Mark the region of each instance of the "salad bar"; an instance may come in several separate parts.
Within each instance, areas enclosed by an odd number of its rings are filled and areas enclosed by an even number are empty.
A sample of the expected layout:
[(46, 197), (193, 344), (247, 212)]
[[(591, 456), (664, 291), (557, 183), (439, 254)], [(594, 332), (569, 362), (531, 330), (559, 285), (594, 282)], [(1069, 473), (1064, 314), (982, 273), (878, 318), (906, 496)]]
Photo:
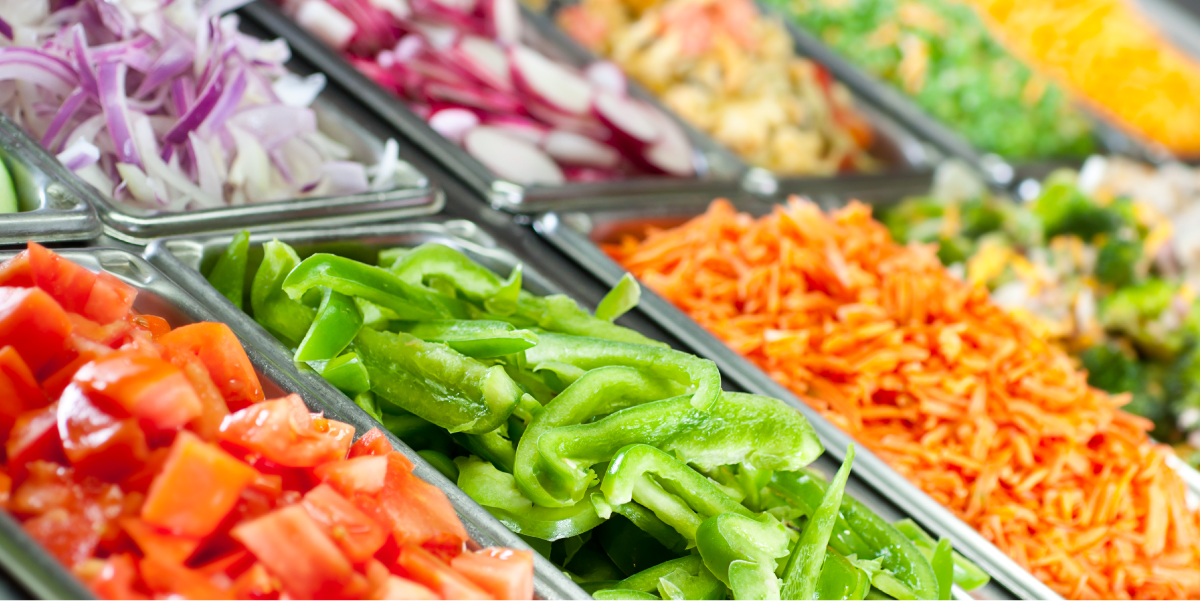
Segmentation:
[(1200, 303), (1194, 226), (1200, 213), (1192, 96), (1200, 65), (1125, 4), (943, 0), (529, 0), (0, 0), (0, 577), (0, 596), (15, 598), (468, 599), (1161, 599), (1200, 598)]

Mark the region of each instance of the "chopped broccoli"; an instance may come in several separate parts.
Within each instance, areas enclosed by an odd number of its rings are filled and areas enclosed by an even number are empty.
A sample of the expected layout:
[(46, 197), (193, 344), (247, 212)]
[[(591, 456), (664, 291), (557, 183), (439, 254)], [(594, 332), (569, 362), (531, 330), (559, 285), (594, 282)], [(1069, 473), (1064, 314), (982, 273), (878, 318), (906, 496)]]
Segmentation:
[(974, 245), (970, 240), (962, 236), (955, 236), (950, 238), (942, 238), (939, 242), (938, 257), (941, 261), (943, 265), (949, 266), (958, 263), (965, 262), (974, 252)]
[(974, 239), (980, 236), (1000, 229), (1004, 222), (1004, 215), (997, 201), (989, 197), (982, 199), (969, 200), (960, 205), (961, 217), (961, 234), (968, 238)]
[(938, 201), (930, 197), (918, 197), (907, 199), (883, 213), (881, 221), (887, 226), (895, 241), (904, 244), (912, 241), (927, 242), (935, 240), (941, 226), (941, 218), (944, 214), (944, 206)]
[(1024, 248), (1030, 248), (1043, 245), (1045, 238), (1041, 219), (1026, 207), (1009, 203), (1005, 204), (1003, 209), (1004, 215), (1004, 230), (1017, 246)]
[(1137, 266), (1142, 256), (1142, 243), (1135, 241), (1113, 238), (1105, 243), (1098, 253), (1094, 270), (1094, 274), (1099, 281), (1117, 287), (1123, 287), (1132, 284), (1137, 278)]
[(1193, 305), (1186, 316), (1181, 316), (1173, 321), (1171, 316), (1162, 315), (1171, 305), (1178, 292), (1178, 286), (1156, 278), (1151, 278), (1143, 283), (1118, 289), (1101, 301), (1099, 309), (1099, 320), (1106, 329), (1129, 336), (1141, 352), (1158, 359), (1172, 359), (1182, 352), (1187, 344), (1196, 339), (1200, 331), (1200, 308)]
[(1088, 384), (1096, 388), (1112, 393), (1132, 392), (1141, 389), (1143, 385), (1143, 367), (1135, 358), (1131, 357), (1113, 344), (1103, 344), (1086, 349), (1080, 356), (1083, 366), (1088, 371)]
[(1046, 238), (1050, 238), (1064, 234), (1074, 234), (1088, 242), (1098, 234), (1116, 231), (1124, 222), (1124, 216), (1120, 211), (1111, 207), (1101, 207), (1072, 184), (1058, 182), (1047, 186), (1033, 204), (1032, 211), (1042, 222)]

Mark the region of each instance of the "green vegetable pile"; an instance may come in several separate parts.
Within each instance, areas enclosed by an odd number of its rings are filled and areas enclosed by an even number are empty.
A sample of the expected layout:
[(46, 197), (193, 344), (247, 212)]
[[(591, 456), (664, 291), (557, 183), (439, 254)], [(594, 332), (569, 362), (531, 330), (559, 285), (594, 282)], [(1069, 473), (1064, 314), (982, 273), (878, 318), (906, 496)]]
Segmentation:
[(1011, 159), (1023, 160), (1056, 157), (1082, 157), (1093, 151), (1094, 141), (1088, 119), (1076, 109), (1061, 89), (1033, 72), (996, 42), (971, 6), (951, 0), (768, 0), (860, 68), (910, 96), (921, 108), (965, 137), (974, 147)]
[(1088, 373), (1089, 384), (1112, 393), (1131, 393), (1132, 399), (1125, 409), (1154, 421), (1153, 436), (1162, 442), (1179, 445), (1183, 456), (1197, 458), (1183, 443), (1200, 422), (1200, 307), (1172, 261), (1161, 260), (1170, 236), (1170, 220), (1155, 217), (1124, 196), (1100, 201), (1077, 188), (1075, 173), (1063, 171), (1048, 177), (1036, 199), (1022, 206), (987, 194), (967, 199), (912, 198), (896, 206), (881, 217), (899, 242), (937, 242), (939, 259), (948, 266), (959, 264), (967, 281), (988, 285), (994, 301), (1011, 309), (1075, 355)]
[(377, 266), (330, 254), (314, 254), (302, 260), (290, 246), (274, 240), (262, 246), (262, 263), (250, 271), (248, 235), (242, 233), (209, 271), (210, 283), (293, 350), (298, 365), (315, 370), (410, 445), (485, 508), (600, 599), (862, 599), (866, 598), (949, 599), (951, 583), (975, 589), (989, 578), (950, 548), (948, 540), (935, 541), (910, 521), (891, 525), (844, 493), (854, 449), (830, 483), (805, 468), (824, 451), (806, 419), (779, 400), (723, 391), (716, 364), (665, 346), (612, 322), (638, 303), (639, 287), (628, 276), (606, 296), (593, 316), (563, 294), (541, 297), (523, 291), (520, 267), (503, 279), (447, 245), (434, 244), (380, 251)]
[(19, 200), (15, 189), (13, 180), (5, 163), (2, 156), (0, 156), (0, 214), (15, 213), (19, 211)]

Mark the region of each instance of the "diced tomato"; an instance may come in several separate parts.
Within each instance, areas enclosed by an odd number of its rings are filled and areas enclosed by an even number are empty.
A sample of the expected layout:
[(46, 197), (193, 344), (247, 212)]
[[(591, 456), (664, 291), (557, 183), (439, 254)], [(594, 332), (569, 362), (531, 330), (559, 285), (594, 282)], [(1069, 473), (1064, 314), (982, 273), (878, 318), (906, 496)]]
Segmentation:
[(386, 542), (388, 535), (379, 523), (361, 511), (345, 498), (327, 484), (322, 484), (309, 491), (304, 497), (302, 505), (316, 522), (323, 527), (325, 532), (353, 563), (359, 563), (371, 558)]
[(391, 444), (383, 433), (379, 428), (373, 428), (357, 439), (351, 448), (349, 455), (352, 458), (367, 455), (386, 455), (394, 450)]
[(81, 336), (87, 339), (113, 349), (115, 345), (126, 337), (132, 327), (129, 322), (121, 320), (102, 325), (83, 316), (75, 313), (68, 313), (68, 318), (72, 323), (74, 335)]
[(217, 586), (203, 574), (163, 558), (147, 555), (139, 564), (143, 580), (152, 591), (165, 595), (177, 595), (186, 599), (232, 599), (230, 591)]
[(254, 520), (240, 524), (232, 530), (232, 536), (241, 542), (281, 583), (284, 589), (290, 596), (307, 599), (341, 598), (354, 571), (350, 562), (302, 506), (289, 506)]
[(13, 346), (6, 346), (0, 350), (0, 439), (6, 439), (17, 417), (25, 411), (44, 406), (50, 402), (42, 392), (27, 365)]
[(78, 495), (71, 468), (55, 463), (44, 461), (35, 461), (26, 465), (27, 477), (14, 491), (8, 508), (14, 513), (23, 516), (36, 516), (56, 508), (72, 508), (77, 505)]
[(85, 316), (101, 324), (108, 324), (122, 320), (129, 314), (137, 294), (136, 289), (107, 272), (102, 272), (97, 275), (89, 296), (81, 313)]
[(83, 578), (89, 589), (96, 593), (100, 598), (116, 600), (137, 599), (146, 599), (145, 595), (136, 590), (135, 584), (138, 577), (137, 568), (132, 556), (124, 553), (112, 556), (104, 560), (91, 576)]
[[(75, 373), (83, 366), (102, 357), (115, 352), (103, 345), (88, 340), (73, 333), (68, 339), (62, 353), (49, 364), (55, 366), (63, 364), (42, 380), (42, 388), (49, 398), (58, 398), (74, 377)], [(66, 359), (69, 355), (74, 358)]]
[(71, 332), (71, 324), (62, 307), (46, 292), (35, 288), (7, 288), (0, 288), (0, 347), (12, 345), (32, 372), (37, 372), (52, 358), (60, 352), (67, 337)]
[(230, 410), (238, 410), (265, 399), (261, 385), (252, 365), (241, 344), (226, 324), (203, 322), (180, 327), (158, 338), (158, 342), (165, 346), (169, 357), (179, 353), (196, 357), (207, 369), (217, 387), (221, 392)]
[(221, 575), (233, 578), (239, 575), (256, 563), (254, 556), (244, 549), (240, 549), (223, 557), (201, 564), (191, 557), (185, 566), (190, 567), (195, 565), (194, 569), (210, 578)]
[(125, 517), (118, 522), (123, 531), (133, 540), (144, 556), (154, 556), (170, 562), (182, 564), (195, 550), (199, 543), (196, 539), (174, 535), (158, 528), (136, 517)]
[(146, 493), (153, 481), (161, 471), (170, 453), (170, 448), (162, 447), (151, 450), (138, 470), (127, 476), (119, 484), (123, 491), (130, 492)]
[(65, 389), (58, 403), (57, 422), (58, 433), (65, 455), (79, 474), (98, 478), (107, 481), (116, 482), (137, 471), (145, 461), (149, 452), (145, 434), (135, 418), (124, 416), (118, 417), (111, 414), (91, 400), (78, 386), (73, 384)]
[(528, 551), (503, 548), (486, 548), (478, 551), (462, 553), (450, 562), (451, 567), (497, 599), (529, 600), (533, 598), (533, 555)]
[(311, 414), (298, 395), (293, 394), (281, 399), (258, 403), (230, 415), (221, 425), (220, 440), (252, 451), (279, 465), (290, 467), (311, 467), (345, 458), (352, 443), (354, 431), (353, 427), (337, 421), (325, 419), (318, 414)]
[(389, 462), (385, 485), (379, 496), (380, 505), (386, 515), (397, 543), (402, 546), (408, 544), (418, 545), (442, 535), (451, 535), (464, 542), (468, 537), (466, 531), (445, 494), (437, 488), (419, 479), (411, 473), (411, 463), (398, 452), (387, 454)]
[(172, 358), (172, 363), (181, 369), (195, 392), (200, 404), (200, 413), (187, 426), (206, 441), (215, 441), (219, 434), (221, 423), (230, 414), (224, 399), (209, 374), (207, 369), (196, 358), (178, 355)]
[(68, 566), (73, 566), (91, 557), (99, 543), (100, 534), (94, 527), (93, 522), (81, 512), (60, 508), (54, 508), (23, 523), (23, 527), (30, 536), (64, 564)]
[(30, 241), (28, 245), (29, 258), (34, 284), (55, 299), (65, 310), (86, 315), (84, 311), (97, 278), (96, 274), (83, 267), (68, 260), (39, 244)]
[(213, 532), (238, 501), (242, 490), (258, 476), (258, 472), (214, 445), (204, 442), (188, 431), (182, 431), (176, 438), (162, 471), (153, 481), (142, 509), (141, 517), (147, 522), (182, 536), (203, 537)]
[(235, 579), (232, 586), (233, 596), (238, 599), (262, 599), (270, 597), (279, 592), (274, 581), (264, 566), (256, 562)]
[(63, 451), (57, 423), (57, 402), (49, 406), (24, 412), (16, 418), (6, 448), (10, 473), (17, 482), (21, 480), (30, 462), (42, 460), (58, 463), (64, 465), (68, 463)]
[(402, 545), (396, 563), (405, 576), (428, 588), (441, 597), (447, 599), (492, 599), (485, 591), (425, 550), (415, 545)]
[(315, 468), (314, 473), (320, 480), (328, 483), (341, 493), (348, 496), (358, 492), (373, 495), (382, 490), (386, 479), (388, 467), (388, 458), (384, 456), (360, 456), (355, 458), (339, 461), (327, 462)]
[(202, 407), (199, 398), (183, 371), (170, 363), (159, 359), (126, 352), (115, 352), (82, 366), (73, 378), (73, 382), (90, 397), (114, 403), (135, 416), (162, 430), (172, 430), (182, 427), (201, 414)]
[(12, 479), (7, 472), (0, 470), (0, 508), (7, 509), (11, 498), (13, 483)]
[(156, 340), (172, 330), (167, 321), (160, 317), (152, 315), (138, 315), (131, 318), (131, 321), (134, 326), (142, 328), (149, 332), (154, 340)]
[(424, 549), (445, 562), (449, 562), (463, 552), (465, 547), (464, 543), (465, 541), (454, 534), (443, 532), (423, 541), (420, 546)]
[(432, 590), (413, 581), (390, 574), (380, 587), (371, 591), (369, 598), (373, 600), (405, 600), (409, 599), (426, 600), (441, 599)]
[(34, 282), (30, 264), (28, 251), (23, 251), (14, 257), (0, 264), (0, 286), (11, 287), (34, 287)]
[(130, 329), (124, 342), (120, 345), (119, 350), (156, 359), (169, 360), (170, 358), (164, 346), (152, 339), (151, 334), (144, 330), (136, 328)]

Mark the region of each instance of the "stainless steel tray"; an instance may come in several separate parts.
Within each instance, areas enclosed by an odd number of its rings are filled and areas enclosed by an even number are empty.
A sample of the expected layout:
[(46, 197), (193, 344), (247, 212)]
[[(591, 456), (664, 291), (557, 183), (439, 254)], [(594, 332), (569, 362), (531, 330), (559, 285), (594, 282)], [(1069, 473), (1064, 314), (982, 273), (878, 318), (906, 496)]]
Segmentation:
[[(933, 534), (951, 539), (956, 550), (980, 565), (1008, 595), (1026, 599), (1056, 599), (1060, 597), (983, 537), (979, 532), (959, 519), (890, 467), (866, 447), (859, 445), (853, 472), (880, 492), (903, 513), (912, 517)], [(660, 205), (641, 210), (617, 210), (565, 213), (547, 213), (536, 218), (533, 224), (535, 230), (597, 278), (608, 285), (615, 285), (626, 271), (599, 249), (597, 242), (625, 233), (635, 233), (650, 225), (665, 227), (676, 225), (703, 212), (711, 197), (697, 197), (689, 204)], [(645, 314), (695, 352), (716, 362), (724, 375), (750, 392), (782, 399), (800, 411), (811, 422), (830, 455), (843, 460), (846, 448), (854, 439), (742, 356), (711, 334), (668, 301), (644, 287), (638, 310)], [(769, 211), (772, 205), (759, 201), (734, 202), (740, 210), (760, 215)]]
[[(240, 9), (239, 13), (274, 34), (287, 40), (295, 55), (302, 56), (320, 71), (352, 93), (356, 99), (434, 158), (495, 207), (518, 213), (531, 213), (557, 209), (556, 201), (580, 197), (606, 197), (617, 203), (624, 197), (640, 197), (652, 193), (669, 194), (701, 189), (715, 182), (739, 183), (749, 170), (741, 160), (667, 111), (687, 131), (695, 150), (693, 160), (700, 178), (643, 177), (613, 182), (589, 183), (572, 183), (559, 186), (534, 185), (526, 186), (500, 179), (465, 151), (436, 132), (408, 108), (405, 103), (360, 73), (335, 52), (297, 25), (268, 0), (259, 0)], [(591, 57), (568, 39), (542, 16), (522, 8), (524, 20), (523, 35), (525, 43), (559, 59), (577, 66), (585, 65)], [(630, 94), (657, 105), (657, 101), (645, 91), (631, 85)]]
[[(320, 131), (352, 150), (352, 159), (372, 164), (382, 155), (385, 140), (391, 136), (400, 146), (400, 163), (397, 168), (397, 185), (391, 190), (344, 196), (298, 199), (180, 212), (155, 211), (128, 206), (110, 199), (95, 188), (72, 176), (76, 186), (84, 190), (87, 198), (96, 208), (106, 233), (113, 238), (141, 246), (158, 237), (205, 231), (222, 231), (251, 226), (275, 227), (308, 222), (332, 225), (381, 221), (439, 212), (445, 201), (441, 191), (431, 185), (429, 179), (405, 161), (420, 152), (407, 145), (403, 138), (356, 103), (352, 95), (339, 88), (336, 81), (329, 81), (313, 105)], [(314, 72), (314, 68), (302, 59), (294, 58), (286, 65), (291, 72), (304, 76)], [(250, 24), (242, 23), (242, 31), (259, 37), (270, 35)]]
[[(432, 241), (455, 247), (483, 265), (499, 273), (507, 273), (521, 260), (475, 224), (467, 220), (434, 218), (369, 228), (359, 227), (334, 230), (294, 230), (251, 236), (251, 260), (255, 261), (255, 250), (265, 241), (273, 237), (293, 245), (301, 256), (314, 252), (333, 252), (363, 260), (372, 260), (377, 250), (399, 246), (412, 246)], [(263, 343), (264, 353), (281, 365), (290, 365), (290, 352), (208, 285), (196, 268), (211, 264), (230, 241), (231, 236), (209, 235), (203, 236), (169, 238), (154, 243), (147, 250), (148, 258), (213, 309), (227, 324), (253, 340), (268, 339)], [(866, 504), (887, 520), (894, 521), (908, 516), (890, 503), (886, 493), (869, 485), (853, 473), (847, 487), (848, 493)], [(538, 295), (565, 292), (562, 288), (526, 262), (522, 280), (528, 290)], [(292, 374), (312, 388), (321, 390), (326, 395), (338, 395), (345, 404), (351, 402), (314, 373)], [(840, 464), (826, 453), (813, 464), (814, 468), (831, 477)], [(976, 593), (982, 598), (1006, 598), (1008, 592), (991, 586)], [(572, 281), (563, 284), (578, 285)]]
[[(122, 250), (96, 248), (57, 251), (63, 256), (94, 271), (106, 271), (135, 287), (139, 293), (134, 308), (138, 311), (163, 317), (174, 327), (194, 322), (221, 320), (219, 312), (212, 311), (140, 256)], [(22, 587), (39, 598), (91, 598), (91, 594), (77, 579), (24, 532), (18, 523), (5, 512), (0, 512), (0, 563)], [(323, 412), (329, 417), (353, 425), (359, 434), (379, 425), (344, 396), (313, 390), (297, 377), (289, 359), (281, 364), (269, 350), (261, 351), (263, 341), (234, 327), (259, 375), (268, 398), (293, 393), (301, 394), (310, 409)], [(528, 549), (527, 545), (509, 531), (410, 448), (388, 433), (389, 442), (415, 465), (413, 473), (446, 493), (472, 539), (483, 547), (496, 545)], [(587, 598), (586, 594), (549, 563), (539, 558), (535, 566), (535, 590), (541, 598)], [(0, 261), (15, 256), (15, 251), (0, 252)]]
[(101, 225), (94, 209), (85, 200), (76, 185), (83, 184), (53, 157), (44, 152), (39, 144), (5, 116), (0, 113), (0, 158), (11, 175), (21, 207), (19, 213), (0, 215), (0, 244), (23, 244), (30, 239), (40, 242), (58, 242), (88, 240), (101, 233)]

